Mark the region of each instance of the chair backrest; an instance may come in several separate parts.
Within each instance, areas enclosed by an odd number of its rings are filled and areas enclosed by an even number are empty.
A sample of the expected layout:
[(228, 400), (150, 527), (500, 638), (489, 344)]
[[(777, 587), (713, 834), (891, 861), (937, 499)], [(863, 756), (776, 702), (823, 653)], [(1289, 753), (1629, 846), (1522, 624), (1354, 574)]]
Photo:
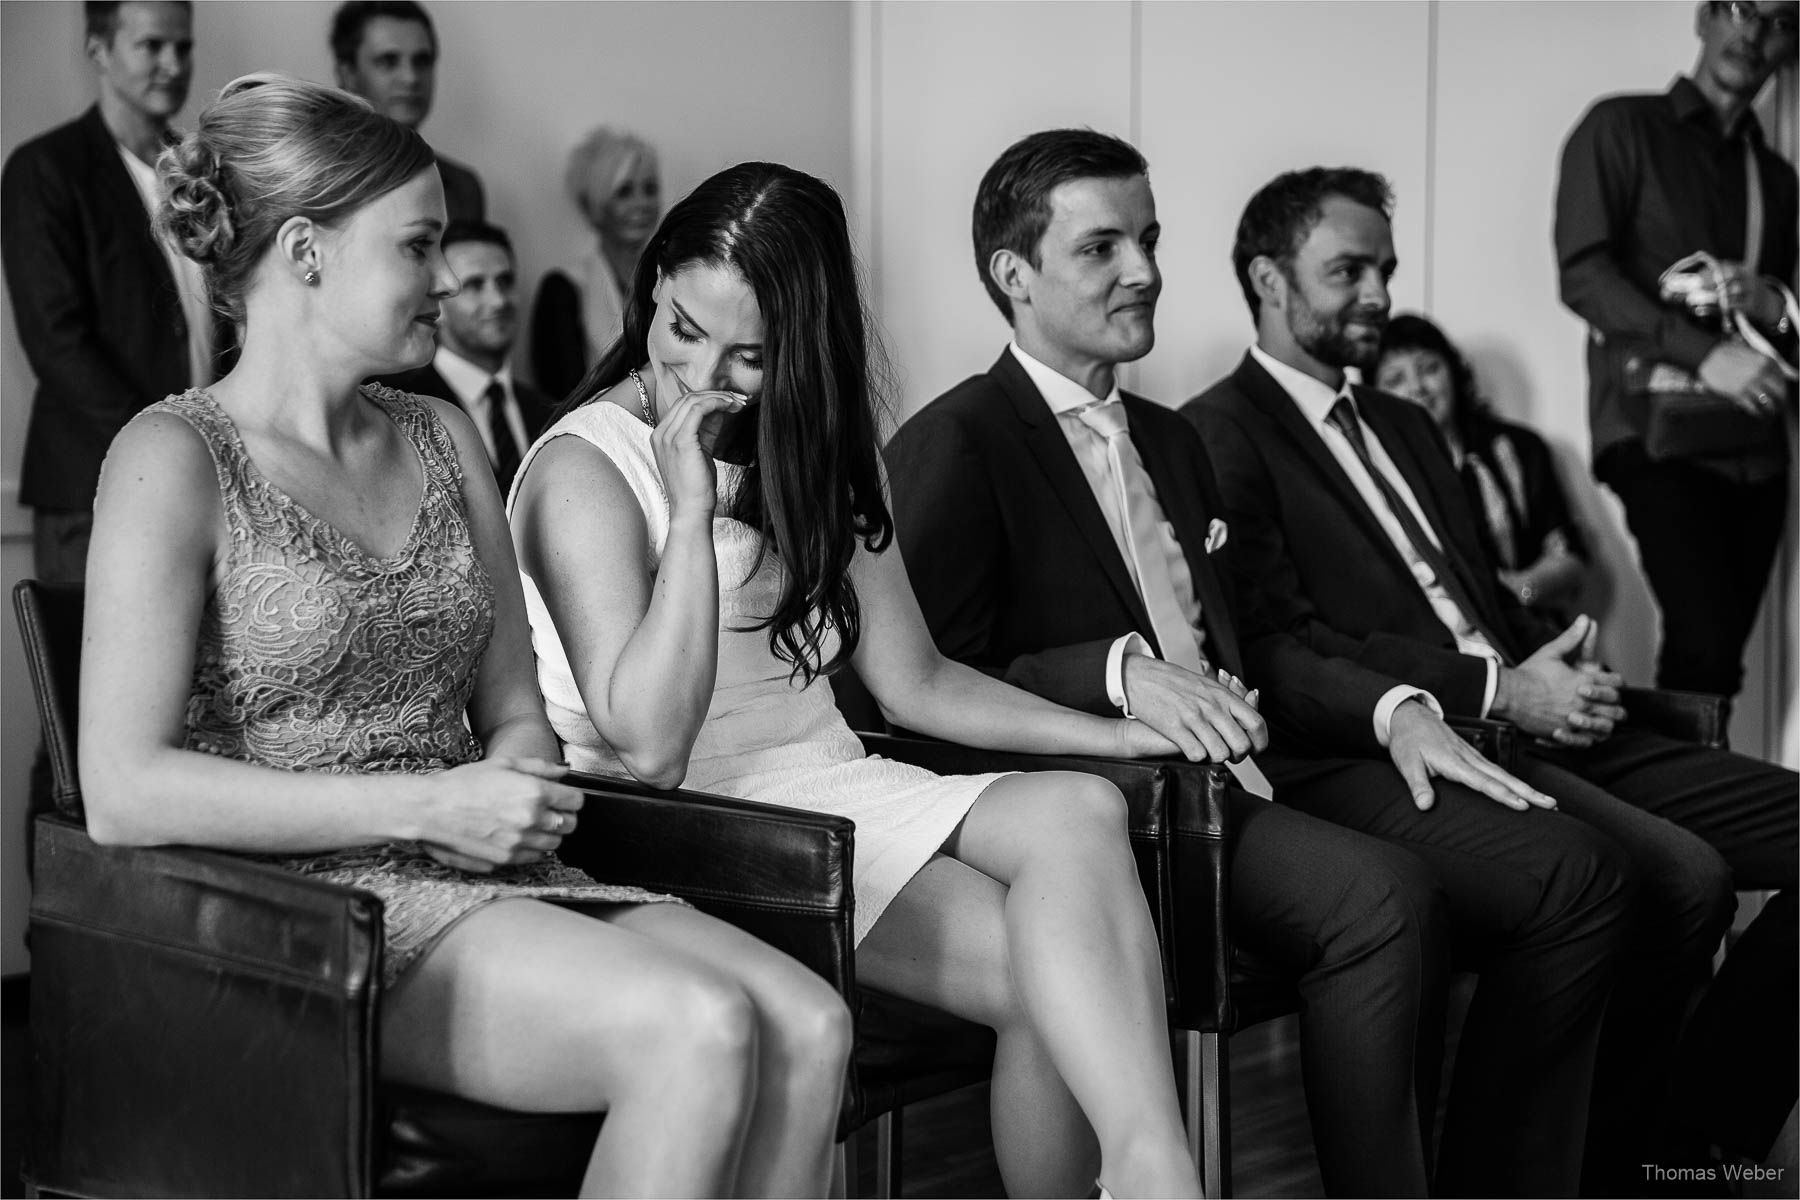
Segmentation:
[(26, 579), (16, 585), (13, 595), (51, 770), (53, 799), (58, 810), (78, 819), (84, 819), (76, 754), (76, 738), (84, 595), (81, 584), (52, 584)]

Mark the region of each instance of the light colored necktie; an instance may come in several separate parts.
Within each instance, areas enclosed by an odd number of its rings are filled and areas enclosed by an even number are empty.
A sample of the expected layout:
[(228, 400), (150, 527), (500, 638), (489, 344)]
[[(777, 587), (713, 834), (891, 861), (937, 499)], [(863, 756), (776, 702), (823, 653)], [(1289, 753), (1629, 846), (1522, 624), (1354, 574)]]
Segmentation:
[[(1111, 479), (1127, 524), (1128, 563), (1165, 661), (1206, 676), (1212, 673), (1201, 655), (1196, 631), (1183, 614), (1169, 568), (1159, 549), (1157, 534), (1160, 514), (1152, 482), (1130, 437), (1123, 402), (1109, 399), (1074, 411), (1076, 417), (1105, 440)], [(1252, 760), (1227, 765), (1243, 789), (1267, 799), (1273, 795), (1269, 782)]]

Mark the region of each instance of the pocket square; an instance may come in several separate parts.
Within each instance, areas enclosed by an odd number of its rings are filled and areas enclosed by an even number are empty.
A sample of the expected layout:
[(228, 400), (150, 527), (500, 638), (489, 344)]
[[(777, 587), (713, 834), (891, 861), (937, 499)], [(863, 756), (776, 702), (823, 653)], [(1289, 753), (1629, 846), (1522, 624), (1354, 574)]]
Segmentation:
[(1228, 537), (1228, 525), (1223, 519), (1214, 518), (1210, 521), (1205, 543), (1205, 551), (1209, 554), (1213, 553), (1226, 544)]

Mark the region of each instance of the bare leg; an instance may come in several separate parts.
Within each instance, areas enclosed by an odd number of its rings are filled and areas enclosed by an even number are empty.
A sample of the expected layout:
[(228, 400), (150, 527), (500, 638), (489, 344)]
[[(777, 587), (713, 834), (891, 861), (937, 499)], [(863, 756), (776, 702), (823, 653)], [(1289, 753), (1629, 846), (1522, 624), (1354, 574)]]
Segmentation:
[(725, 972), (748, 993), (756, 1009), (759, 1064), (756, 1096), (733, 1194), (739, 1196), (823, 1196), (828, 1191), (837, 1124), (853, 1034), (849, 1012), (841, 997), (824, 979), (785, 954), (724, 922), (697, 917), (693, 910), (658, 903), (621, 910), (613, 923), (670, 947), (679, 948)]
[(667, 1196), (728, 1195), (736, 1178), (754, 1103), (758, 1061), (756, 1012), (748, 992), (723, 972), (686, 953), (605, 921), (532, 900), (507, 900), (476, 910), (452, 929), (402, 980), (383, 1004), (384, 1076), (523, 1111), (609, 1111), (582, 1186), (583, 1196)]
[[(946, 853), (1006, 886), (1003, 914), (1005, 960), (1020, 1006), (1100, 1142), (1103, 1180), (1119, 1195), (1198, 1196), (1200, 1183), (1185, 1147), (1168, 1047), (1163, 983), (1154, 932), (1127, 842), (1124, 803), (1114, 787), (1093, 777), (1065, 772), (1008, 777), (989, 787), (945, 847)], [(910, 973), (897, 958), (884, 956), (877, 970), (893, 969), (897, 992), (930, 979), (935, 964), (915, 962)], [(886, 913), (864, 943), (865, 951), (883, 932)], [(952, 927), (964, 914), (954, 911), (939, 922)], [(896, 913), (904, 923), (916, 909)], [(956, 1012), (954, 995), (943, 1001)]]
[(1099, 1167), (1099, 1151), (1090, 1125), (1068, 1090), (1019, 1001), (1007, 959), (1005, 920), (1006, 889), (992, 878), (941, 855), (930, 861), (902, 890), (857, 949), (858, 977), (869, 985), (938, 1007), (996, 1029), (997, 1045), (990, 1093), (995, 1153), (1008, 1194), (1018, 1196), (1087, 1196)]

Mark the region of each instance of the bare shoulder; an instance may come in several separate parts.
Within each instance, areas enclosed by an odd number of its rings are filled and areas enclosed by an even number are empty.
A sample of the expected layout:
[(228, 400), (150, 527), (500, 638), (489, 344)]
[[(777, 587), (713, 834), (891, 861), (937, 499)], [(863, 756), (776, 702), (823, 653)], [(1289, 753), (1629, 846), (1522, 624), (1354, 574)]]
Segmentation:
[(163, 494), (171, 498), (204, 497), (216, 502), (217, 474), (212, 453), (200, 431), (184, 419), (168, 411), (151, 410), (138, 414), (113, 440), (104, 461), (99, 493)]

